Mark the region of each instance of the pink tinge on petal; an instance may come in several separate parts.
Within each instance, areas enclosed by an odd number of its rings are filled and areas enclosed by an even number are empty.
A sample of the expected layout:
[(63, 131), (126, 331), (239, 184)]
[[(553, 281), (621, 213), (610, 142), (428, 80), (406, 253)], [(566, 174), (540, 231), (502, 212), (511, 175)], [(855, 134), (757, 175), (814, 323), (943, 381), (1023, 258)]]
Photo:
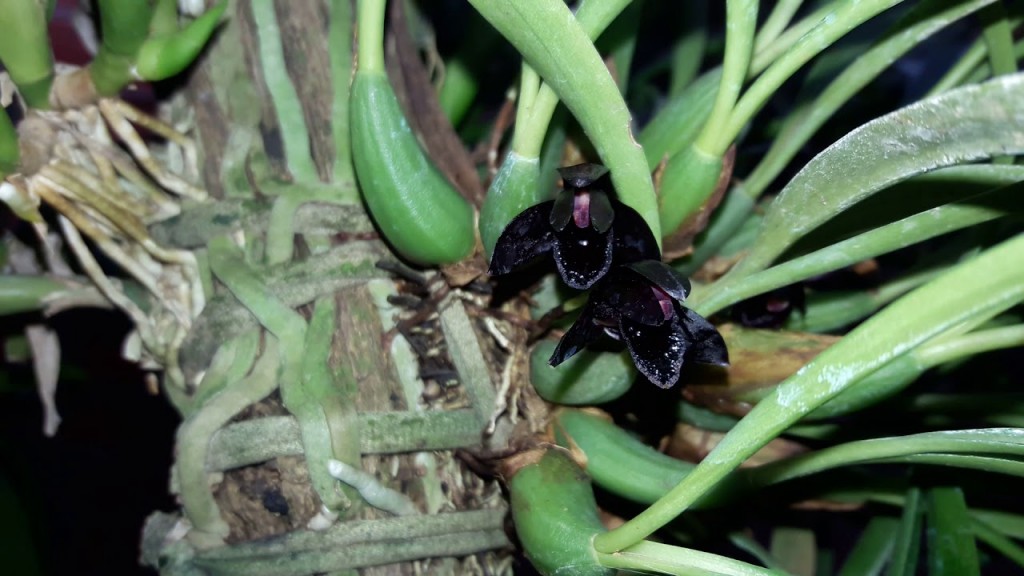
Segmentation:
[(664, 290), (657, 286), (651, 286), (652, 292), (654, 293), (663, 314), (664, 319), (667, 320), (671, 319), (674, 315), (674, 310), (671, 296)]
[(586, 191), (580, 191), (574, 194), (573, 217), (575, 225), (579, 228), (585, 228), (590, 226), (590, 194)]

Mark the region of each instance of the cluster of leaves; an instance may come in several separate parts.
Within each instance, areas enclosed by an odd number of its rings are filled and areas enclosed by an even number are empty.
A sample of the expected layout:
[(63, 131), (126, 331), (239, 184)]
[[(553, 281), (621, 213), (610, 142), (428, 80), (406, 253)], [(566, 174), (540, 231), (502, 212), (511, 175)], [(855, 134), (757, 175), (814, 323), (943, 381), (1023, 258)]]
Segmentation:
[[(484, 88), (516, 81), (508, 76), (494, 80), (487, 56), (521, 58), (514, 135), (481, 206), (452, 189), (426, 158), (400, 111), (384, 69), (384, 1), (359, 0), (357, 33), (360, 54), (350, 96), (352, 158), (362, 197), (395, 253), (424, 266), (465, 261), (473, 256), (475, 209), (479, 207), (479, 240), (499, 275), (549, 252), (567, 286), (592, 292), (561, 343), (538, 342), (531, 379), (541, 396), (566, 406), (552, 418), (558, 444), (586, 457), (569, 459), (559, 447), (541, 451), (509, 479), (515, 524), (528, 556), (543, 573), (606, 573), (621, 568), (648, 572), (762, 575), (780, 573), (913, 574), (923, 557), (933, 573), (977, 574), (994, 553), (1024, 567), (1024, 511), (998, 497), (1024, 472), (1022, 399), (997, 351), (1024, 345), (1024, 237), (1019, 222), (1024, 153), (1024, 75), (1017, 72), (1023, 14), (1019, 4), (997, 0), (726, 0), (723, 15), (699, 1), (680, 7), (626, 0), (581, 0), (572, 12), (562, 0), (469, 1), (483, 21), (459, 29), (473, 30), (455, 52), (443, 51), (442, 107), (467, 141), (483, 140), (471, 113), (490, 111)], [(160, 79), (191, 63), (218, 20), (223, 4), (179, 31), (175, 2), (99, 1), (104, 45), (86, 71), (90, 100), (115, 93), (133, 79)], [(25, 0), (0, 13), (0, 57), (30, 109), (61, 105), (44, 26), (51, 3)], [(782, 331), (745, 330), (706, 322), (745, 301), (786, 289), (804, 310), (785, 319)], [(187, 508), (210, 498), (203, 452), (186, 461), (186, 512), (213, 535), (225, 532), (215, 506)], [(287, 385), (296, 383), (306, 320), (278, 302), (266, 320), (288, 349)], [(733, 365), (710, 384), (694, 378), (680, 394), (632, 385), (635, 367), (658, 386), (672, 387), (686, 361)], [(850, 553), (810, 529), (856, 508), (861, 535)], [(0, 115), (0, 171), (8, 177), (22, 162), (13, 125)], [(554, 172), (568, 148), (606, 166), (563, 170), (564, 190), (548, 201)], [(215, 273), (230, 288), (233, 270), (246, 270), (227, 239), (211, 251)], [(582, 349), (604, 333), (625, 340), (632, 363), (621, 354)], [(267, 243), (268, 261), (293, 251), (291, 228)], [(936, 72), (913, 78), (886, 71), (903, 61)], [(540, 312), (561, 303), (556, 289), (534, 294)], [(445, 18), (429, 16), (430, 7), (413, 21), (425, 29), (433, 21), (443, 41)], [(596, 506), (629, 519), (607, 532)], [(269, 395), (278, 369), (252, 370)], [(769, 551), (749, 535), (751, 526), (771, 529)], [(698, 452), (697, 465), (651, 448), (657, 442), (676, 455)], [(322, 498), (335, 490), (325, 471), (315, 481)], [(793, 512), (792, 503), (820, 510), (810, 522)], [(878, 266), (874, 279), (850, 271), (856, 264)], [(844, 274), (858, 278), (829, 290), (828, 281)], [(324, 416), (311, 400), (307, 422)]]
[[(1007, 486), (991, 474), (1021, 475), (1019, 393), (1005, 389), (1006, 372), (986, 372), (988, 384), (977, 388), (972, 380), (992, 362), (974, 356), (1024, 344), (1017, 308), (1024, 294), (1019, 189), (1024, 176), (1014, 159), (1024, 148), (1018, 119), (1024, 78), (1017, 74), (1019, 6), (970, 1), (773, 3), (729, 0), (723, 15), (687, 5), (687, 26), (669, 32), (659, 23), (663, 8), (619, 2), (580, 2), (571, 18), (559, 3), (472, 4), (526, 60), (519, 84), (515, 135), (481, 211), (480, 228), (493, 273), (504, 273), (550, 251), (565, 284), (592, 292), (580, 316), (557, 345), (541, 342), (534, 351), (532, 382), (552, 402), (603, 407), (616, 424), (567, 408), (554, 419), (560, 445), (584, 452), (588, 477), (606, 491), (650, 507), (642, 509), (599, 498), (597, 504), (634, 518), (605, 534), (580, 510), (580, 524), (545, 526), (530, 514), (551, 504), (531, 500), (532, 480), (512, 485), (514, 513), (526, 550), (540, 570), (620, 568), (681, 573), (763, 574), (779, 570), (825, 574), (844, 558), (842, 574), (911, 574), (921, 559), (945, 573), (978, 573), (993, 550), (1022, 566), (1018, 510), (994, 513), (1002, 503), (979, 485)], [(672, 385), (680, 363), (665, 358), (681, 334), (639, 319), (665, 319), (732, 313), (782, 330), (721, 329), (733, 363), (725, 378), (683, 380), (683, 397), (656, 411), (631, 384), (633, 365), (656, 384)], [(564, 174), (565, 190), (545, 202), (543, 169), (560, 153), (566, 135), (607, 166), (619, 202), (599, 200)], [(856, 509), (865, 531), (852, 553), (815, 533), (785, 507), (803, 500), (827, 509)], [(606, 215), (644, 221), (670, 264), (616, 266), (622, 233)], [(705, 455), (696, 467), (654, 452), (634, 435), (655, 430), (654, 442), (671, 429), (668, 451)], [(639, 113), (654, 110), (636, 137), (646, 161), (638, 168), (619, 116)], [(631, 357), (580, 349), (603, 333), (625, 338)], [(743, 517), (774, 528), (770, 552), (745, 535)], [(676, 542), (733, 549), (723, 556), (645, 541), (654, 533)], [(731, 513), (732, 521), (712, 520), (700, 508), (741, 508), (754, 501), (763, 514)], [(573, 482), (561, 457), (550, 455), (531, 464)], [(580, 542), (577, 556), (548, 556), (545, 542)], [(930, 71), (921, 78), (885, 71), (897, 62), (914, 62)], [(559, 97), (586, 135), (586, 142), (565, 118), (550, 116)], [(875, 463), (899, 464), (897, 480), (872, 476)], [(456, 124), (464, 111), (446, 87), (440, 91)], [(563, 502), (583, 508), (595, 504), (568, 487)], [(813, 475), (774, 490), (785, 498), (759, 501), (769, 485)], [(458, 52), (449, 63), (461, 74), (475, 61)], [(559, 304), (556, 290), (537, 293), (541, 308)], [(668, 269), (704, 280), (693, 291)], [(743, 302), (759, 297), (766, 313), (749, 313)], [(756, 559), (764, 568), (730, 560), (728, 555)], [(653, 63), (633, 56), (652, 52), (664, 58)], [(936, 50), (957, 36), (958, 51)], [(657, 196), (644, 179), (657, 171)], [(849, 466), (846, 476), (823, 472)], [(702, 430), (699, 443), (684, 431)], [(723, 51), (713, 48), (724, 29)], [(896, 91), (902, 99), (877, 97)], [(617, 76), (603, 72), (610, 61)]]

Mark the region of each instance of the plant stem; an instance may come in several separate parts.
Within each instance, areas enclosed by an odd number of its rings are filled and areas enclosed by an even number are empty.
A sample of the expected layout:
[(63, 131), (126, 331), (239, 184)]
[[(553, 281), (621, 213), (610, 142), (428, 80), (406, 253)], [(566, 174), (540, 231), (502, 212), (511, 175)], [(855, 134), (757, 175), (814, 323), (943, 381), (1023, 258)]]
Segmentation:
[(686, 2), (679, 8), (684, 12), (683, 23), (685, 28), (673, 48), (671, 60), (671, 74), (667, 97), (672, 99), (682, 93), (697, 75), (702, 63), (707, 42), (708, 33), (707, 24), (707, 4), (703, 2)]
[(944, 339), (939, 342), (922, 346), (915, 354), (923, 365), (929, 367), (990, 351), (1008, 348), (1024, 346), (1024, 325), (1016, 325), (977, 331), (948, 340)]
[(754, 37), (757, 22), (758, 4), (757, 0), (726, 0), (726, 17), (727, 25), (725, 50), (722, 76), (712, 111), (701, 132), (694, 143), (695, 148), (709, 156), (721, 157), (735, 138), (725, 131), (725, 127), (730, 123), (732, 113), (747, 75), (753, 51)]
[[(516, 105), (516, 121), (512, 141), (512, 150), (524, 158), (534, 158), (539, 156), (543, 135), (534, 133), (529, 120), (533, 116), (531, 112), (540, 87), (540, 77), (532, 67), (524, 61), (522, 67)], [(546, 125), (542, 128), (546, 129)]]
[(749, 77), (753, 78), (762, 72), (795, 44), (799, 40), (822, 21), (835, 7), (839, 0), (826, 1), (809, 14), (789, 27), (771, 42), (764, 46), (754, 54), (749, 71)]
[[(527, 92), (534, 96), (527, 100), (527, 116), (520, 115), (521, 109), (517, 109), (517, 120), (512, 149), (525, 158), (538, 158), (549, 123), (559, 102), (558, 96), (546, 81), (538, 86), (535, 92)], [(574, 14), (578, 24), (592, 41), (596, 40), (619, 14), (629, 5), (632, 0), (591, 1), (583, 0)], [(526, 70), (529, 66), (524, 64), (524, 82)], [(531, 67), (529, 70), (536, 76)], [(525, 83), (524, 86), (533, 87)]]
[(607, 567), (631, 571), (646, 571), (678, 575), (698, 575), (713, 574), (725, 576), (777, 576), (785, 573), (756, 566), (719, 555), (686, 548), (648, 541), (641, 541), (625, 550), (611, 554), (598, 552), (597, 557), (600, 564)]
[(357, 24), (358, 28), (357, 39), (357, 62), (358, 70), (385, 74), (383, 47), (384, 43), (384, 28), (386, 0), (357, 0)]
[(0, 183), (8, 175), (18, 170), (20, 159), (20, 151), (17, 133), (5, 109), (0, 112)]
[(803, 0), (779, 0), (763, 23), (755, 38), (754, 45), (754, 53), (757, 54), (762, 52), (781, 35), (803, 3)]
[(46, 4), (37, 0), (10, 0), (4, 2), (0, 15), (0, 60), (30, 108), (49, 109), (49, 97), (54, 75), (54, 66), (48, 34)]

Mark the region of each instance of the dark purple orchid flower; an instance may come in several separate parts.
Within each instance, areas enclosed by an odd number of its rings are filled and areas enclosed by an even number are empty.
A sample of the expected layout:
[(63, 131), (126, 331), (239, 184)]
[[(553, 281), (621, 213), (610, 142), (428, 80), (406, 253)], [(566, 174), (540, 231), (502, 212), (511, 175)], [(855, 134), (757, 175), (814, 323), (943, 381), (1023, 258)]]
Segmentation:
[(610, 270), (613, 261), (625, 263), (648, 259), (661, 259), (657, 243), (646, 223), (636, 211), (610, 196), (612, 188), (607, 168), (594, 164), (582, 164), (558, 169), (565, 186), (554, 199), (531, 207), (518, 214), (503, 231), (494, 247), (489, 270), (490, 275), (505, 274), (548, 252), (552, 254), (561, 278), (571, 287), (582, 290), (589, 288)]
[(694, 362), (717, 365), (728, 365), (728, 353), (723, 339), (715, 327), (702, 317), (682, 305), (690, 290), (690, 283), (673, 269), (659, 261), (646, 260), (616, 267), (597, 283), (579, 317), (561, 339), (549, 361), (552, 366), (556, 366), (599, 338), (604, 333), (618, 340), (624, 340), (638, 370), (653, 383), (662, 388), (670, 388), (677, 382), (684, 362)]

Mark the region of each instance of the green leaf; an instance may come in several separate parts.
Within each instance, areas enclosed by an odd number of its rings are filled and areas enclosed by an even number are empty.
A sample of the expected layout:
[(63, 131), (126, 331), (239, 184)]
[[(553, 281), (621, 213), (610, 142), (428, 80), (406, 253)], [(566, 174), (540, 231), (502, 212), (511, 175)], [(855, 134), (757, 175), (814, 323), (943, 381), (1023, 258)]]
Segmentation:
[(902, 180), (947, 166), (975, 161), (999, 155), (1024, 153), (1024, 131), (1017, 129), (1024, 114), (1024, 73), (998, 77), (984, 84), (964, 87), (912, 104), (856, 129), (811, 160), (787, 185), (766, 214), (758, 240), (749, 254), (729, 275), (735, 278), (766, 267), (798, 239), (854, 204)]
[[(988, 4), (992, 0), (973, 0), (969, 2), (951, 2), (947, 0), (919, 2), (894, 28), (890, 33), (877, 40), (870, 48), (859, 46), (852, 64), (846, 60), (848, 53), (842, 50), (834, 50), (819, 57), (808, 75), (832, 79), (826, 89), (808, 82), (802, 91), (801, 103), (787, 118), (780, 134), (774, 140), (770, 149), (747, 179), (748, 190), (754, 197), (759, 196), (806, 144), (813, 134), (859, 91), (907, 52), (956, 21)], [(827, 70), (828, 74), (816, 75), (830, 60), (841, 59), (843, 69)]]
[(914, 576), (916, 572), (917, 561), (921, 538), (922, 504), (921, 490), (915, 487), (908, 491), (905, 500), (899, 528), (896, 538), (892, 559), (885, 576)]
[(602, 552), (615, 552), (641, 540), (670, 521), (717, 485), (724, 477), (786, 428), (895, 358), (960, 323), (1010, 307), (1024, 299), (1024, 268), (1018, 265), (1024, 257), (1024, 233), (990, 249), (973, 259), (957, 265), (938, 278), (901, 298), (865, 322), (780, 385), (742, 419), (683, 481), (650, 508), (625, 524), (595, 539), (595, 547)]
[(892, 553), (900, 523), (894, 518), (883, 516), (876, 516), (869, 521), (839, 573), (839, 576), (874, 576), (881, 573), (882, 569)]
[(1002, 534), (994, 527), (976, 518), (972, 518), (972, 529), (977, 539), (985, 544), (1013, 561), (1022, 568), (1024, 568), (1024, 548)]
[(930, 576), (965, 576), (980, 575), (980, 569), (977, 548), (967, 507), (961, 489), (956, 487), (938, 487), (930, 490), (927, 497), (928, 541), (928, 566)]
[[(727, 276), (703, 293), (695, 293), (690, 300), (690, 306), (703, 315), (707, 316), (729, 305), (762, 293), (828, 272), (944, 234), (1020, 212), (1021, 206), (1019, 199), (1024, 191), (1024, 181), (1012, 185), (945, 204), (896, 221), (745, 277)], [(752, 253), (762, 245), (755, 243)]]

